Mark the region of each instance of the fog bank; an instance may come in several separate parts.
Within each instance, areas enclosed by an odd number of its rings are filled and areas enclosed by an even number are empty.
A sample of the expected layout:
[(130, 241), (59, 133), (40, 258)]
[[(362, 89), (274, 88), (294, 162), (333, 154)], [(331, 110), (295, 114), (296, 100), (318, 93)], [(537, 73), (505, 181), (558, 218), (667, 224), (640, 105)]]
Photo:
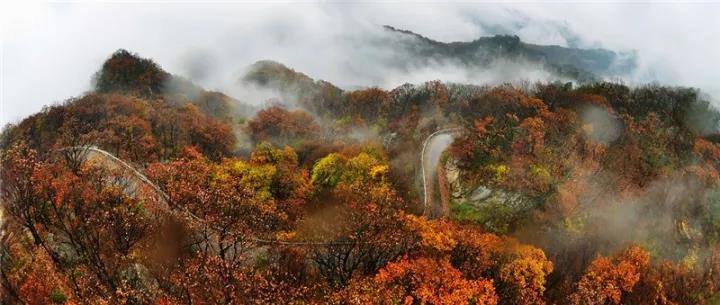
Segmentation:
[(617, 51), (636, 51), (639, 59), (637, 71), (623, 79), (626, 83), (651, 82), (698, 87), (714, 95), (720, 94), (720, 87), (713, 76), (720, 67), (720, 20), (716, 17), (720, 11), (720, 4), (568, 4), (441, 4), (395, 3), (360, 4), (278, 3), (264, 4), (257, 3), (100, 3), (1, 4), (2, 69), (1, 122), (15, 121), (40, 110), (42, 106), (81, 94), (90, 88), (90, 77), (115, 49), (124, 48), (154, 60), (169, 72), (184, 76), (209, 89), (225, 91), (234, 96), (243, 94), (236, 84), (243, 68), (258, 60), (267, 59), (275, 60), (317, 79), (327, 80), (344, 88), (375, 86), (390, 88), (406, 82), (420, 82), (436, 79), (477, 84), (521, 80), (535, 81), (547, 77), (541, 71), (528, 67), (474, 71), (444, 63), (406, 70), (390, 69), (381, 63), (394, 55), (388, 48), (371, 44), (372, 39), (386, 34), (381, 26), (386, 24), (413, 31), (439, 41), (468, 41), (487, 35), (516, 34), (525, 42), (585, 48), (602, 47)]

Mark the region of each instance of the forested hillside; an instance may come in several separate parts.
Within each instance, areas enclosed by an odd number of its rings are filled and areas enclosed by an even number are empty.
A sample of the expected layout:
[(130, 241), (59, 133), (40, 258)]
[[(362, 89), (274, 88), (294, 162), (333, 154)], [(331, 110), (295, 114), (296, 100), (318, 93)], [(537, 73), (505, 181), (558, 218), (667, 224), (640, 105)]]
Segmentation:
[(389, 35), (382, 41), (382, 45), (387, 45), (398, 53), (395, 59), (387, 64), (407, 67), (412, 66), (426, 66), (434, 63), (455, 64), (459, 66), (480, 69), (491, 69), (496, 66), (502, 66), (506, 69), (513, 70), (510, 66), (516, 65), (515, 70), (526, 69), (530, 71), (535, 69), (547, 72), (549, 78), (572, 80), (580, 82), (589, 82), (601, 80), (605, 77), (623, 75), (637, 68), (637, 59), (635, 54), (626, 52), (620, 53), (604, 49), (588, 49), (570, 48), (552, 45), (542, 45), (532, 44), (521, 41), (519, 37), (514, 35), (499, 35), (483, 37), (467, 42), (453, 42), (447, 43), (434, 40), (410, 31), (398, 29), (391, 26), (383, 26)]
[[(392, 89), (370, 88), (345, 90), (269, 60), (256, 63), (237, 83), (275, 92), (277, 100), (247, 105), (220, 92), (207, 91), (126, 50), (118, 50), (93, 75), (94, 89), (5, 127), (0, 138), (2, 226), (0, 303), (5, 304), (571, 304), (718, 304), (720, 300), (720, 114), (698, 89), (651, 85), (631, 86), (588, 78), (582, 84), (553, 82), (524, 85), (479, 86), (431, 81)], [(443, 129), (453, 130), (451, 142), (432, 165), (421, 157), (430, 134)], [(552, 60), (548, 49), (513, 41), (513, 37), (493, 37), (473, 44), (507, 43), (542, 60)], [(600, 51), (555, 50), (567, 54), (611, 56)], [(448, 44), (437, 48), (459, 50), (470, 46)], [(424, 182), (424, 168), (433, 174)]]

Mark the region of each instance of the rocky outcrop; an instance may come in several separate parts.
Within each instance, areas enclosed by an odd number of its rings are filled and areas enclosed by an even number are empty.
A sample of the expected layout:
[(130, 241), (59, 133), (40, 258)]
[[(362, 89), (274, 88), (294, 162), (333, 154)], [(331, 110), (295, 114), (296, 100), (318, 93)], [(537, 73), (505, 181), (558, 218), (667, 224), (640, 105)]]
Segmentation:
[(503, 233), (512, 228), (512, 224), (523, 218), (530, 211), (537, 206), (536, 200), (518, 192), (514, 192), (501, 189), (497, 189), (482, 185), (469, 189), (461, 181), (461, 171), (454, 160), (448, 160), (444, 165), (444, 170), (452, 200), (450, 210), (455, 212), (452, 216), (459, 219), (478, 223), (482, 225), (487, 229), (494, 232)]
[(449, 159), (445, 164), (445, 172), (447, 179), (448, 184), (451, 191), (452, 196), (453, 200), (457, 200), (462, 198), (464, 191), (461, 183), (460, 182), (460, 170), (454, 160)]
[(529, 209), (535, 206), (534, 201), (528, 197), (518, 192), (513, 192), (497, 189), (493, 189), (483, 186), (479, 186), (469, 194), (466, 201), (474, 205), (478, 205), (479, 206), (491, 201), (499, 202), (512, 209), (519, 210)]

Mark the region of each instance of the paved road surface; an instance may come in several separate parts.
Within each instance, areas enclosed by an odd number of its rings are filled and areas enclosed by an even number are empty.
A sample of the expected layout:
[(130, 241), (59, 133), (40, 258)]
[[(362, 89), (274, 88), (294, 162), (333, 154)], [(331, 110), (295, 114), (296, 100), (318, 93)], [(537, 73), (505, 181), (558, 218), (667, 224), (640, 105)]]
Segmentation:
[(436, 175), (436, 169), (442, 153), (452, 142), (454, 137), (462, 131), (462, 128), (445, 128), (437, 131), (428, 136), (424, 141), (421, 156), (421, 161), (423, 184), (423, 214), (429, 217), (434, 216), (432, 211), (439, 211), (440, 203), (436, 202), (432, 202), (434, 197), (434, 188)]

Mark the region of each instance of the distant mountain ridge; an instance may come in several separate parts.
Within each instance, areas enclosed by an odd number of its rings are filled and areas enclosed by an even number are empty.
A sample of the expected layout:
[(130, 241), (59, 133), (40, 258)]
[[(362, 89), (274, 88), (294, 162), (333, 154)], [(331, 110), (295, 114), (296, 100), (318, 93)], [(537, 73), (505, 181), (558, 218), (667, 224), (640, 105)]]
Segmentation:
[(390, 33), (392, 46), (397, 51), (407, 54), (408, 62), (403, 64), (423, 65), (433, 61), (438, 62), (448, 61), (471, 67), (484, 68), (488, 67), (499, 60), (505, 60), (537, 64), (551, 73), (559, 77), (572, 79), (581, 82), (591, 82), (605, 78), (628, 73), (636, 68), (636, 53), (620, 53), (605, 49), (590, 49), (570, 48), (554, 45), (541, 45), (522, 42), (518, 36), (512, 35), (499, 35), (483, 37), (467, 42), (451, 42), (447, 43), (434, 40), (414, 32), (385, 25), (384, 30)]

